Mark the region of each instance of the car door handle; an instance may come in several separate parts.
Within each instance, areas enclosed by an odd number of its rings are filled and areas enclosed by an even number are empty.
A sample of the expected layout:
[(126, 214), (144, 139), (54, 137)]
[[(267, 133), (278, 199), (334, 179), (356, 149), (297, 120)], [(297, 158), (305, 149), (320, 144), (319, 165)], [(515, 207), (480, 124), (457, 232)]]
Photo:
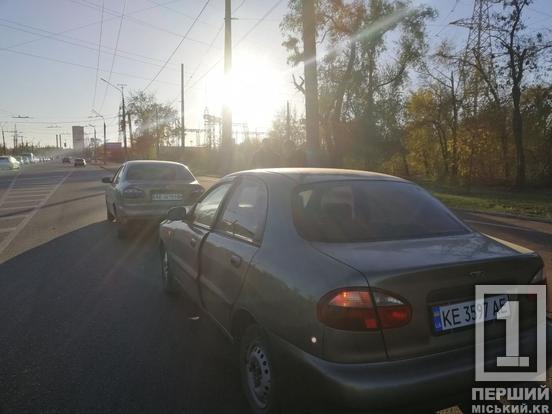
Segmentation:
[(230, 258), (230, 262), (233, 266), (237, 268), (241, 266), (242, 261), (241, 257), (240, 257), (236, 255), (232, 254)]
[(192, 238), (189, 243), (191, 243), (189, 244), (193, 247), (196, 247), (197, 243), (197, 239), (193, 238)]

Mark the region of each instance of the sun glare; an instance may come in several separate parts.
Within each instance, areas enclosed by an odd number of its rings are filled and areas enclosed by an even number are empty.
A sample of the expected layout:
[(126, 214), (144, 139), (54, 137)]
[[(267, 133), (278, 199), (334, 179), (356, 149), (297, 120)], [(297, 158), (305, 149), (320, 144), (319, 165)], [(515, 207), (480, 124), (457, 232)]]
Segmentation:
[(233, 70), (228, 82), (219, 77), (218, 82), (214, 82), (214, 88), (209, 88), (212, 95), (216, 97), (217, 104), (229, 103), (232, 109), (233, 121), (237, 123), (248, 123), (250, 128), (268, 128), (277, 110), (285, 104), (282, 92), (282, 76), (274, 68), (267, 56), (255, 56), (251, 54), (237, 54), (233, 60)]

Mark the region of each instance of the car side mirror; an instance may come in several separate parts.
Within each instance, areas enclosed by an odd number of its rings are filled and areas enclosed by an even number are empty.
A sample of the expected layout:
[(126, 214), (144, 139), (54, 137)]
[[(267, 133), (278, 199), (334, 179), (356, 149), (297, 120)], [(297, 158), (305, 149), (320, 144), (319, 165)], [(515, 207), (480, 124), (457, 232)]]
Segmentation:
[(102, 183), (108, 183), (106, 184), (112, 183), (112, 178), (110, 177), (106, 177), (102, 178)]
[(169, 209), (169, 210), (167, 214), (167, 219), (171, 221), (184, 221), (186, 218), (188, 213), (185, 207), (179, 206)]

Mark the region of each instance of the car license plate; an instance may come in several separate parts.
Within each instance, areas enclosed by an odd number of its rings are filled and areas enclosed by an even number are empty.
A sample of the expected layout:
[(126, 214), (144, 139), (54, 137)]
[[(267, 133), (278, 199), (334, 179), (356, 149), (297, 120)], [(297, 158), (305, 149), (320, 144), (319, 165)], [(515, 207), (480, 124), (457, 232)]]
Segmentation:
[[(438, 333), (475, 324), (476, 319), (484, 317), (484, 320), (487, 321), (496, 319), (496, 314), (508, 300), (507, 294), (498, 296), (486, 297), (482, 305), (476, 306), (475, 301), (469, 301), (448, 305), (432, 307), (432, 318), (435, 331)], [(509, 315), (509, 306), (502, 310), (505, 315)]]
[(176, 201), (181, 200), (183, 199), (183, 195), (179, 193), (155, 193), (153, 194), (152, 195), (152, 200), (157, 201)]

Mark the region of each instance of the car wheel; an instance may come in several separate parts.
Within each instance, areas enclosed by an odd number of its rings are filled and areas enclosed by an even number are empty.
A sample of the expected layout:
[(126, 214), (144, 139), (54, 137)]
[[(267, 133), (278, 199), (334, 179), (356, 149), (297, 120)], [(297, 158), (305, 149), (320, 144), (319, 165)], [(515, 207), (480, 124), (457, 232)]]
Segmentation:
[(243, 389), (252, 411), (256, 414), (275, 414), (280, 412), (277, 399), (272, 361), (267, 340), (263, 330), (257, 325), (253, 324), (248, 327), (240, 342), (240, 353), (239, 351), (241, 380)]
[(129, 224), (128, 220), (122, 219), (122, 218), (118, 216), (116, 209), (114, 205), (114, 209), (117, 226), (117, 232), (118, 238), (123, 239), (127, 237), (129, 232)]
[(175, 282), (173, 276), (171, 272), (169, 262), (168, 253), (163, 247), (162, 251), (161, 262), (161, 269), (162, 283), (164, 291), (169, 294), (174, 294), (176, 289), (175, 288)]
[(107, 221), (112, 222), (114, 221), (115, 217), (110, 211), (108, 206), (106, 202), (106, 215)]

